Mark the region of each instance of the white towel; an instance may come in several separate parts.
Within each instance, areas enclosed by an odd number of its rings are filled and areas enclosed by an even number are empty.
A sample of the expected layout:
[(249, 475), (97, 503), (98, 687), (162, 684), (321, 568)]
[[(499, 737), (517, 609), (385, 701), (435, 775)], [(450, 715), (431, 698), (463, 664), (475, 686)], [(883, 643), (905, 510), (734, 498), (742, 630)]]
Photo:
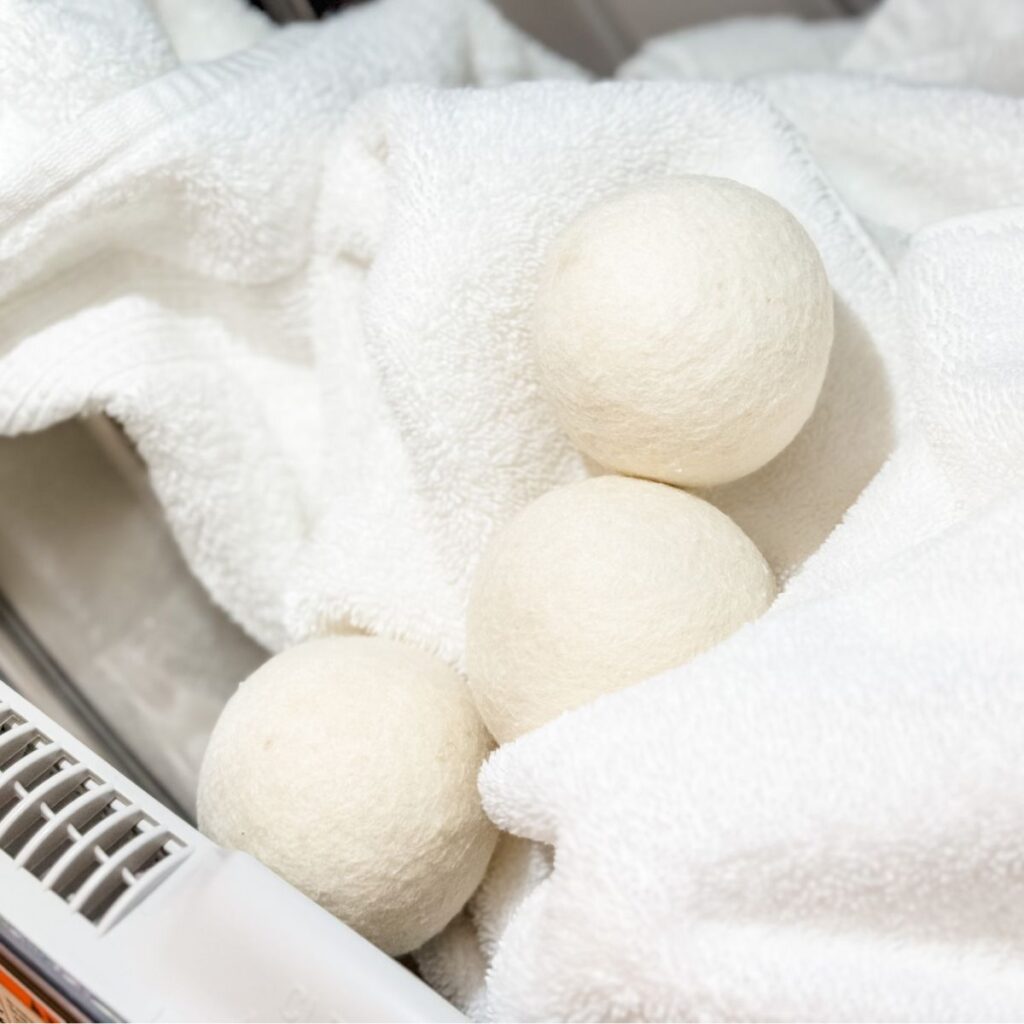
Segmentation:
[[(539, 82), (465, 91), (535, 77), (582, 78), (470, 0), (382, 0), (321, 26), (255, 30), (261, 42), (200, 64), (170, 0), (171, 38), (139, 0), (117, 0), (116, 17), (87, 16), (82, 0), (58, 0), (47, 16), (23, 1), (3, 8), (0, 55), (0, 433), (33, 430), (75, 414), (103, 410), (122, 422), (142, 453), (183, 553), (212, 595), (255, 637), (273, 648), (327, 630), (367, 628), (426, 646), (460, 662), (466, 585), (490, 531), (538, 493), (588, 471), (558, 431), (535, 386), (527, 345), (534, 277), (547, 240), (588, 202), (630, 184), (686, 172), (729, 175), (772, 194), (799, 216), (821, 249), (837, 295), (837, 342), (819, 409), (793, 445), (760, 473), (708, 494), (751, 533), (788, 585), (771, 613), (698, 661), (573, 713), (497, 752), (481, 777), (487, 809), (507, 829), (555, 850), (509, 839), (468, 913), (422, 953), (427, 976), (478, 1016), (518, 1018), (984, 1018), (1024, 1014), (1016, 907), (1023, 869), (1014, 753), (1024, 611), (1021, 287), (1024, 230), (1018, 205), (1021, 100), (971, 89), (975, 55), (929, 63), (902, 31), (926, 5), (892, 0), (826, 71), (845, 26), (789, 74), (768, 67), (729, 27), (729, 59), (674, 62), (680, 75), (719, 73), (744, 82)], [(1015, 53), (991, 0), (971, 34), (982, 54), (986, 24)], [(871, 59), (890, 76), (909, 63), (924, 69), (910, 85), (872, 71)], [(816, 31), (790, 25), (804, 54)], [(703, 30), (700, 53), (714, 53), (714, 30)], [(647, 77), (643, 53), (623, 73)]]
[(215, 59), (252, 45), (270, 36), (275, 30), (275, 25), (260, 9), (242, 0), (208, 0), (199, 4), (192, 0), (149, 0), (168, 36), (176, 55), (183, 62)]
[(865, 35), (860, 22), (854, 19), (838, 19), (810, 22), (793, 16), (776, 15), (757, 17), (738, 17), (688, 28), (651, 39), (619, 69), (619, 76), (652, 79), (691, 79), (740, 80), (764, 72), (833, 69), (855, 40), (860, 40)]
[[(893, 453), (838, 529), (802, 566), (769, 616), (696, 662), (562, 718), (496, 753), (481, 777), (486, 807), (500, 825), (545, 847), (506, 846), (466, 916), (420, 954), (426, 975), (481, 1019), (1018, 1019), (1024, 1012), (1024, 928), (1016, 911), (1024, 881), (1022, 781), (1013, 761), (1024, 713), (1024, 551), (1024, 211), (1020, 175), (1022, 102), (944, 73), (941, 85), (907, 84), (864, 70), (766, 75), (759, 60), (745, 86), (772, 100), (894, 266), (903, 330), (890, 346), (878, 325), (871, 332), (883, 371), (864, 385), (863, 395), (889, 394)], [(899, 29), (941, 9), (905, 3), (882, 9), (864, 31), (899, 46)], [(978, 11), (973, 41), (1000, 33), (999, 8)], [(725, 505), (770, 552), (762, 524)], [(987, 66), (987, 82), (1010, 79), (1013, 67)], [(951, 67), (969, 67), (947, 44), (941, 59)], [(623, 73), (647, 77), (642, 53)], [(750, 164), (761, 168), (766, 147), (758, 139)], [(876, 312), (884, 307), (871, 288), (865, 293)], [(543, 849), (555, 852), (551, 875)]]
[[(181, 65), (159, 21), (142, 0), (115, 0), (99, 9), (83, 0), (17, 1), (0, 9), (0, 365), (0, 433), (31, 431), (78, 413), (103, 411), (122, 422), (149, 466), (153, 483), (187, 561), (218, 602), (258, 640), (275, 649), (315, 628), (366, 627), (438, 644), (457, 618), (438, 572), (430, 523), (421, 523), (406, 456), (361, 345), (358, 307), (342, 297), (352, 257), (341, 248), (363, 244), (344, 219), (349, 208), (365, 221), (377, 188), (335, 160), (348, 105), (365, 92), (397, 80), (456, 86), (579, 72), (517, 34), (488, 7), (470, 0), (384, 0), (323, 24), (268, 31), (263, 42), (215, 61)], [(177, 46), (194, 53), (195, 35), (175, 13)]]
[[(821, 554), (810, 560), (789, 594), (764, 618), (692, 664), (593, 704), (496, 752), (482, 774), (485, 807), (502, 827), (555, 848), (555, 868), (526, 898), (511, 888), (498, 920), (512, 918), (488, 959), (486, 988), (468, 986), (461, 995), (477, 1014), (501, 1019), (876, 1020), (1016, 1020), (1024, 1010), (1024, 848), (1024, 777), (1017, 755), (1024, 712), (1024, 350), (1021, 345), (1024, 213), (997, 213), (939, 226), (916, 239), (900, 275), (918, 385), (917, 416), (898, 452)], [(430, 976), (456, 980), (447, 963), (464, 963), (454, 929), (425, 958)], [(479, 896), (473, 910), (485, 935), (496, 914)], [(837, 577), (835, 562), (852, 546), (856, 555)], [(825, 578), (807, 593), (820, 557)]]

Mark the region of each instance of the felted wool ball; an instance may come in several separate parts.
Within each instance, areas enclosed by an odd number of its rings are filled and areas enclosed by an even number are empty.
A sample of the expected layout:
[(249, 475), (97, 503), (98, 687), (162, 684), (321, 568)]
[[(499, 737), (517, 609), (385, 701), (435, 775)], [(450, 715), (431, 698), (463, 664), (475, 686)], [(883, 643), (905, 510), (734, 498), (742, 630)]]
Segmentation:
[(493, 537), (477, 569), (470, 595), (466, 655), (470, 685), (487, 728), (499, 742), (506, 742), (572, 708), (694, 657), (766, 610), (776, 594), (773, 573), (753, 543), (732, 520), (707, 502), (668, 485), (631, 478), (600, 476), (553, 490), (531, 504)]
[(415, 948), (440, 931), (461, 908), (481, 880), (496, 841), (496, 830), (482, 812), (476, 786), (477, 770), (492, 745), (465, 684), (445, 663), (426, 653), (383, 639), (347, 636), (308, 641), (272, 658), (243, 683), (224, 709), (213, 732), (201, 770), (198, 795), (200, 828), (221, 845), (250, 853), (386, 952), (397, 955)]
[(541, 277), (536, 310), (535, 352), (540, 381), (574, 446), (605, 467), (626, 474), (690, 486), (716, 485), (749, 474), (773, 458), (794, 438), (813, 411), (825, 374), (833, 336), (833, 297), (820, 256), (805, 230), (785, 208), (764, 194), (731, 180), (693, 175), (634, 189), (585, 210), (551, 245)]

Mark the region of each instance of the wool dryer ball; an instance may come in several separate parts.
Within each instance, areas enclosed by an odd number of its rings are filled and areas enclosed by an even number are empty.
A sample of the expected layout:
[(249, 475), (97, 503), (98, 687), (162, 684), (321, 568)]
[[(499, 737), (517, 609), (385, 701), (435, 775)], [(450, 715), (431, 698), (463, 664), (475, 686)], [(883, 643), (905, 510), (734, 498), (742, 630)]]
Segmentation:
[(805, 230), (787, 210), (764, 194), (731, 180), (691, 175), (621, 193), (583, 212), (552, 244), (542, 273), (536, 309), (535, 352), (540, 380), (566, 433), (579, 450), (611, 470), (687, 486), (718, 485), (748, 474), (772, 459), (794, 438), (813, 411), (825, 375), (833, 334), (833, 297), (820, 256)]
[(754, 544), (730, 518), (708, 503), (672, 486), (632, 478), (601, 476), (556, 489), (539, 498), (496, 534), (482, 557), (471, 590), (467, 627), (467, 663), (470, 685), (485, 723), (498, 742), (506, 742), (569, 709), (694, 657), (766, 610), (775, 596), (775, 576)]
[(492, 746), (465, 684), (442, 660), (388, 640), (365, 637), (337, 637), (306, 642), (269, 660), (242, 684), (217, 721), (201, 770), (198, 797), (199, 823), (204, 832), (222, 845), (250, 853), (388, 953), (398, 955), (415, 948), (441, 930), (460, 909), (481, 880), (498, 835), (481, 808), (476, 787), (477, 770)]

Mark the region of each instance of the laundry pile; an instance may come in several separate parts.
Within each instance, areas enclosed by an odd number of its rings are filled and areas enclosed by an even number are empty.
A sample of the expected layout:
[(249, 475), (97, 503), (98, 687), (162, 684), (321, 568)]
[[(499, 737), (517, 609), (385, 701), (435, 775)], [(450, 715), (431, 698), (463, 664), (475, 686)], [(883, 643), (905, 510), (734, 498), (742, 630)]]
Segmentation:
[(811, 420), (784, 453), (751, 476), (700, 492), (742, 526), (773, 566), (783, 591), (769, 612), (693, 662), (568, 714), (498, 749), (480, 775), (485, 809), (506, 832), (485, 881), (463, 914), (418, 954), (425, 976), (474, 1016), (487, 1019), (1017, 1019), (1024, 1013), (1024, 775), (1019, 753), (1024, 697), (1024, 6), (1010, 0), (888, 0), (864, 21), (811, 25), (785, 19), (744, 20), (656, 39), (601, 84), (521, 35), (480, 0), (377, 0), (320, 25), (275, 28), (239, 4), (128, 0), (16, 0), (0, 9), (0, 434), (28, 432), (83, 413), (104, 412), (122, 424), (143, 458), (184, 556), (217, 603), (271, 650), (336, 630), (368, 630), (434, 651), (461, 668), (468, 583), (489, 535), (539, 494), (592, 473), (564, 436), (538, 386), (529, 341), (538, 270), (549, 242), (584, 208), (627, 187), (690, 173), (732, 178), (769, 194), (796, 215), (819, 249), (835, 294), (835, 339), (823, 392)]

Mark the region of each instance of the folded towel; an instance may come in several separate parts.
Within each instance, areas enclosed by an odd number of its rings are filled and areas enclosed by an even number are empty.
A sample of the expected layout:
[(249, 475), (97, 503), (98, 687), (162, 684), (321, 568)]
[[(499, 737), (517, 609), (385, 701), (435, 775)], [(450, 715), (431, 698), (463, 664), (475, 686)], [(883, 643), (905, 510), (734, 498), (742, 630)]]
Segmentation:
[[(582, 73), (533, 45), (475, 0), (383, 0), (322, 25), (276, 29), (242, 18), (257, 44), (235, 52), (230, 30), (199, 49), (172, 0), (155, 7), (119, 0), (100, 18), (78, 0), (56, 0), (47, 10), (19, 1), (0, 12), (0, 434), (34, 430), (75, 414), (102, 411), (122, 422), (143, 456), (185, 558), (218, 603), (271, 649), (326, 630), (365, 629), (400, 637), (461, 661), (467, 583), (489, 532), (545, 489), (588, 473), (537, 391), (528, 349), (534, 280), (547, 241), (587, 203), (629, 185), (681, 173), (724, 174), (768, 192), (794, 212), (819, 245), (837, 296), (837, 339), (822, 399), (810, 423), (783, 455), (749, 478), (707, 493), (757, 541), (787, 586), (771, 613), (697, 661), (570, 714), (497, 752), (481, 777), (487, 810), (511, 833), (470, 910), (421, 953), (425, 974), (477, 1016), (518, 1018), (997, 1018), (1024, 1014), (1017, 899), (1022, 882), (1014, 755), (1024, 582), (1024, 403), (1019, 333), (1024, 222), (1017, 205), (1021, 101), (969, 88), (978, 58), (951, 59), (940, 76), (902, 30), (923, 7), (892, 0), (843, 48), (850, 27), (792, 30), (795, 73), (773, 71), (735, 26), (660, 44), (661, 76), (721, 75), (736, 81), (582, 82)], [(1000, 35), (1000, 60), (1014, 48), (989, 0), (970, 39)], [(875, 72), (911, 64), (923, 69), (912, 86)], [(715, 31), (726, 33), (728, 56), (714, 60)], [(622, 74), (648, 78), (642, 53)]]

